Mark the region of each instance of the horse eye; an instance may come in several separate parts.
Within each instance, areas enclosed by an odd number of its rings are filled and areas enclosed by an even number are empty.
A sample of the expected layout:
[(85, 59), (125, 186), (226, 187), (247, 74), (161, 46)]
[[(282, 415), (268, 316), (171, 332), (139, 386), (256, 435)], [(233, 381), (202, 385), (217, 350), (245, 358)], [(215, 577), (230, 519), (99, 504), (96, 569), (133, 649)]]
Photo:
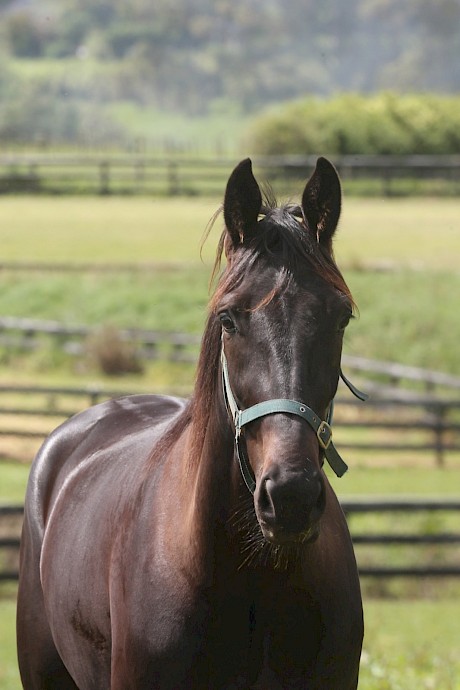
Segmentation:
[(228, 312), (222, 312), (219, 316), (220, 321), (223, 328), (227, 333), (235, 333), (237, 330), (236, 326), (232, 318)]
[(349, 314), (344, 315), (339, 322), (338, 326), (338, 330), (341, 331), (345, 330), (353, 316), (351, 313), (347, 313)]

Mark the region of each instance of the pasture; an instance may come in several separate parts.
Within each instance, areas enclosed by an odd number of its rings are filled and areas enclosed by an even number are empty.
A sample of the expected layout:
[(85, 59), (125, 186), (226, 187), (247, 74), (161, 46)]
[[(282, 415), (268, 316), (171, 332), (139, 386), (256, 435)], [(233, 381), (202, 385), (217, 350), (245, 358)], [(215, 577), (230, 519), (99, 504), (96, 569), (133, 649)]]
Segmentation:
[[(200, 243), (209, 221), (218, 206), (217, 199), (77, 198), (22, 198), (8, 197), (1, 200), (0, 208), (2, 283), (0, 310), (1, 315), (57, 319), (72, 324), (129, 326), (201, 333), (206, 313), (208, 283), (222, 220), (218, 217), (200, 254)], [(458, 267), (460, 202), (446, 199), (364, 200), (346, 198), (336, 246), (336, 255), (353, 292), (362, 317), (354, 321), (347, 332), (345, 352), (377, 359), (385, 359), (460, 374), (460, 365), (456, 350), (460, 339), (460, 321), (455, 317), (460, 284)], [(118, 270), (75, 273), (62, 270), (51, 272), (17, 270), (26, 264), (54, 266), (117, 266)], [(0, 360), (1, 376), (7, 378), (13, 364), (5, 352)], [(36, 368), (42, 372), (44, 367), (42, 360)]]
[[(64, 320), (70, 323), (99, 324), (178, 330), (200, 333), (205, 319), (209, 276), (222, 221), (219, 217), (205, 246), (200, 264), (200, 240), (219, 200), (125, 198), (7, 198), (0, 200), (2, 287), (0, 294), (0, 314)], [(361, 316), (350, 325), (345, 344), (345, 352), (381, 359), (394, 360), (460, 374), (458, 343), (460, 339), (460, 321), (457, 316), (460, 285), (458, 262), (460, 246), (460, 202), (453, 200), (346, 200), (336, 248), (337, 259), (351, 285)], [(460, 609), (456, 600), (414, 601), (386, 601), (369, 599), (365, 601), (367, 628), (360, 686), (363, 690), (407, 690), (414, 689), (458, 690), (460, 671), (458, 652)], [(335, 487), (345, 494), (385, 494), (404, 493), (458, 495), (458, 469), (372, 468), (371, 462), (353, 468), (353, 457), (347, 457), (353, 470)], [(60, 359), (45, 342), (42, 352), (31, 354), (0, 352), (0, 382), (109, 382), (80, 360), (77, 364)], [(0, 593), (0, 690), (19, 690), (14, 645), (14, 590), (3, 588)], [(182, 384), (191, 387), (193, 368), (181, 365), (180, 369), (149, 367), (144, 376), (129, 376), (119, 384), (127, 390), (167, 389), (180, 375)], [(0, 465), (0, 502), (21, 502), (28, 468), (12, 464)], [(21, 264), (48, 264), (136, 265), (143, 270), (64, 272), (20, 269)]]
[[(129, 263), (144, 265), (160, 262), (199, 262), (201, 238), (210, 219), (219, 205), (219, 199), (168, 198), (152, 200), (146, 197), (125, 198), (109, 197), (22, 197), (6, 196), (0, 202), (1, 251), (0, 262), (35, 263), (90, 263), (94, 264)], [(460, 235), (458, 231), (460, 201), (453, 199), (369, 199), (345, 198), (336, 245), (336, 253), (340, 265), (357, 268), (408, 268), (458, 272), (458, 257), (460, 253)], [(202, 255), (207, 261), (213, 257), (222, 222), (219, 217)], [(296, 191), (301, 192), (300, 182)]]

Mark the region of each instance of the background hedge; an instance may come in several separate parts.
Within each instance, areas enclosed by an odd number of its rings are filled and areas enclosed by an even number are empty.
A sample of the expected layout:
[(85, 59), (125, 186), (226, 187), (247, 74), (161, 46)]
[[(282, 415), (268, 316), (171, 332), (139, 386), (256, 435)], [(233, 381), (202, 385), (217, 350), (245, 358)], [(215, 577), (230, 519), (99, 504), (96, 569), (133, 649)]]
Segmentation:
[(402, 95), (387, 92), (369, 96), (351, 94), (341, 95), (328, 99), (311, 97), (296, 101), (269, 111), (255, 120), (249, 134), (250, 145), (256, 154), (315, 154), (319, 151), (334, 154), (451, 154), (460, 153), (460, 97), (454, 96), (427, 94), (416, 94)]

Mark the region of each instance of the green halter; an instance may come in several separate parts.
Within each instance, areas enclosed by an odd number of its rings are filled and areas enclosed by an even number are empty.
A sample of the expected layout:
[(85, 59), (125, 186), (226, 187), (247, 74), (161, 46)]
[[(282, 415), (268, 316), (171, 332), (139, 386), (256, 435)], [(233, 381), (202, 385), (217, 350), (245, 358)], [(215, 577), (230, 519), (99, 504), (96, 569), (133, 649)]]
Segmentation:
[[(243, 427), (253, 421), (270, 414), (285, 413), (296, 415), (307, 421), (315, 432), (319, 443), (329, 464), (337, 476), (341, 478), (348, 468), (332, 442), (332, 431), (331, 427), (333, 403), (329, 407), (327, 421), (320, 419), (311, 408), (300, 402), (288, 399), (274, 399), (258, 403), (244, 410), (240, 410), (238, 406), (230, 384), (227, 362), (222, 342), (221, 355), (221, 362), (224, 397), (235, 428), (235, 445), (240, 469), (246, 485), (250, 492), (254, 493), (256, 485), (248, 458), (241, 445), (241, 434)], [(369, 397), (360, 391), (348, 381), (340, 369), (340, 377), (355, 396), (364, 401)]]

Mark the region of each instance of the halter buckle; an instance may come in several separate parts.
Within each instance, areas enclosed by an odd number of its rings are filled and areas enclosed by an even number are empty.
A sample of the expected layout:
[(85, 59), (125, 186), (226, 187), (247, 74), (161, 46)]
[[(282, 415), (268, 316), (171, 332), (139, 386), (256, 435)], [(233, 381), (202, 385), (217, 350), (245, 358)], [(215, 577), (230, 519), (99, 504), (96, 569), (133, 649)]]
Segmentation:
[(327, 450), (332, 440), (332, 430), (330, 425), (325, 421), (321, 421), (321, 422), (316, 432), (317, 437), (320, 445), (324, 450)]

